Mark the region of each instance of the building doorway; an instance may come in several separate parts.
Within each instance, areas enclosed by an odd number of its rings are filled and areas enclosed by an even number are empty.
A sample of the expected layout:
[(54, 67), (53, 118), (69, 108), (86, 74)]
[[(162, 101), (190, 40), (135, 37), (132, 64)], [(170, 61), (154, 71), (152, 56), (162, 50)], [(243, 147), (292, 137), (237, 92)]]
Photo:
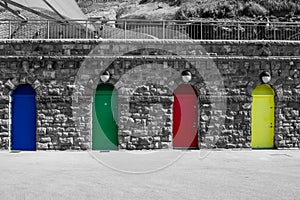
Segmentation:
[(113, 85), (109, 84), (100, 84), (97, 88), (95, 93), (93, 102), (92, 127), (92, 150), (118, 150), (118, 127), (117, 122), (118, 116), (118, 95), (116, 90), (115, 90)]
[(26, 84), (19, 85), (13, 92), (12, 95), (11, 114), (12, 114), (11, 137), (11, 150), (19, 150), (36, 151), (36, 101), (35, 97), (36, 93), (34, 89), (30, 85)]
[(251, 127), (252, 131), (251, 140), (251, 148), (274, 148), (274, 92), (270, 85), (266, 84), (261, 84), (256, 87), (252, 92), (253, 101), (252, 102), (252, 123)]
[(198, 140), (198, 93), (192, 85), (188, 84), (182, 84), (174, 91), (173, 96), (174, 94), (173, 115), (173, 148), (188, 149), (199, 149)]

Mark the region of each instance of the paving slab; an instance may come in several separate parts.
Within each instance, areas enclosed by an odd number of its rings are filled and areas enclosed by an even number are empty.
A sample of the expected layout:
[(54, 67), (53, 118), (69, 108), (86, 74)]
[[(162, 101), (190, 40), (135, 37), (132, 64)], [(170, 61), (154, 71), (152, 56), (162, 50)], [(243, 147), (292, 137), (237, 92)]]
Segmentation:
[(211, 199), (229, 200), (240, 199), (246, 200), (259, 199), (276, 199), (280, 200), (287, 199), (300, 199), (300, 150), (294, 150), (207, 150), (187, 151), (161, 150), (159, 151), (116, 151), (104, 152), (96, 151), (74, 152), (20, 152), (12, 153), (5, 151), (0, 153), (0, 199), (15, 200), (39, 199), (43, 200), (52, 199), (115, 199), (147, 199), (184, 199), (188, 200)]

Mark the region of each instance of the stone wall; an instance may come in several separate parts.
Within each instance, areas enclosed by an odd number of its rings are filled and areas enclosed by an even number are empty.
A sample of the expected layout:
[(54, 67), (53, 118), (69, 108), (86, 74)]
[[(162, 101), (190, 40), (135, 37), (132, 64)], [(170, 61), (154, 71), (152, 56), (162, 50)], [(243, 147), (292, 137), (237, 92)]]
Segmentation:
[(2, 40), (0, 44), (0, 149), (8, 149), (10, 136), (9, 129), (9, 97), (12, 91), (20, 84), (29, 83), (35, 88), (37, 105), (37, 150), (85, 150), (91, 148), (91, 107), (95, 88), (101, 83), (100, 76), (104, 71), (109, 71), (111, 75), (109, 83), (113, 84), (118, 91), (119, 107), (119, 148), (130, 149), (141, 149), (172, 148), (172, 119), (173, 91), (182, 83), (181, 72), (187, 68), (193, 75), (191, 82), (199, 92), (199, 134), (200, 148), (249, 148), (251, 139), (251, 92), (259, 82), (259, 74), (263, 71), (271, 71), (272, 79), (270, 84), (275, 92), (275, 146), (281, 148), (299, 148), (300, 142), (299, 132), (300, 126), (299, 106), (300, 84), (299, 74), (300, 66), (298, 42), (248, 42), (238, 41), (234, 42), (206, 41), (112, 41), (90, 40), (27, 40), (23, 41), (13, 40)]

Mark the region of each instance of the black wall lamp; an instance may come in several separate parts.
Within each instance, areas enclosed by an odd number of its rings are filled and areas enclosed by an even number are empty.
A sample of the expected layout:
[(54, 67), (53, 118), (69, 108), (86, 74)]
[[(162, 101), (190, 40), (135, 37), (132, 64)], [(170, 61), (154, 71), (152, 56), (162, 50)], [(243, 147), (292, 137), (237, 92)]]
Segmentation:
[(186, 70), (181, 73), (182, 79), (185, 83), (187, 83), (191, 81), (192, 77), (192, 75), (190, 71), (188, 70)]
[(100, 77), (101, 81), (104, 83), (106, 83), (110, 78), (110, 73), (108, 71), (104, 71)]
[(265, 72), (265, 71), (260, 74), (260, 79), (262, 83), (266, 84), (270, 82), (271, 78), (271, 76), (269, 72)]

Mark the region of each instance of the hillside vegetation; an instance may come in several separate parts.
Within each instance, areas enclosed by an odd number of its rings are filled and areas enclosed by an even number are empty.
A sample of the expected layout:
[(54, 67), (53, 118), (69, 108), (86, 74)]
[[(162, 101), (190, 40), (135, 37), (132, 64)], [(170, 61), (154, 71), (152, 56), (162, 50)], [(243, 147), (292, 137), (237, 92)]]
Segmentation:
[(226, 18), (230, 18), (247, 17), (254, 18), (260, 16), (288, 17), (296, 15), (300, 15), (300, 0), (141, 0), (139, 4), (144, 4), (156, 2), (163, 2), (168, 4), (171, 6), (179, 6), (180, 8), (175, 15), (175, 19), (186, 19), (209, 18), (215, 18), (219, 19)]
[[(274, 19), (281, 19), (286, 20), (296, 15), (300, 15), (300, 0), (134, 0), (112, 1), (103, 1), (103, 4), (97, 4), (93, 5), (92, 0), (81, 0), (79, 4), (83, 11), (89, 16), (97, 16), (101, 15), (105, 18), (114, 19), (146, 19), (150, 20), (169, 19), (176, 19), (180, 20), (205, 18), (220, 19), (242, 19), (244, 18), (248, 20), (269, 16)], [(110, 13), (115, 13), (115, 16), (109, 18), (106, 10), (110, 10)]]
[(181, 4), (179, 9), (176, 14), (176, 19), (206, 18), (224, 18), (249, 17), (254, 18), (260, 16), (288, 17), (300, 14), (300, 0), (197, 0)]

